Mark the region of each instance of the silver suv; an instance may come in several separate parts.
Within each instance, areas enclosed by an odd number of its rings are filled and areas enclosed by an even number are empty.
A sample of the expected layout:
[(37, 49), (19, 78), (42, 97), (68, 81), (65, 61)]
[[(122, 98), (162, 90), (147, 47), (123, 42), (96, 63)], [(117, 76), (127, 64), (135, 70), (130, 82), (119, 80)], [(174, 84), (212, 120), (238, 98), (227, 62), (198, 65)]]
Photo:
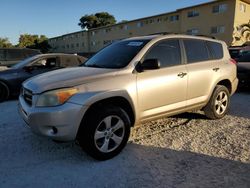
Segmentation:
[(59, 141), (70, 141), (77, 140), (82, 148), (93, 157), (99, 160), (105, 160), (114, 157), (126, 146), (130, 133), (130, 128), (137, 124), (166, 116), (170, 116), (192, 110), (203, 110), (207, 117), (213, 119), (222, 118), (228, 111), (231, 95), (235, 92), (238, 82), (236, 75), (236, 65), (231, 59), (225, 43), (224, 42), (203, 37), (196, 37), (184, 35), (154, 35), (127, 39), (114, 43), (103, 49), (79, 67), (54, 71), (37, 76), (23, 83), (23, 87), (19, 99), (19, 111), (24, 120), (34, 132)]

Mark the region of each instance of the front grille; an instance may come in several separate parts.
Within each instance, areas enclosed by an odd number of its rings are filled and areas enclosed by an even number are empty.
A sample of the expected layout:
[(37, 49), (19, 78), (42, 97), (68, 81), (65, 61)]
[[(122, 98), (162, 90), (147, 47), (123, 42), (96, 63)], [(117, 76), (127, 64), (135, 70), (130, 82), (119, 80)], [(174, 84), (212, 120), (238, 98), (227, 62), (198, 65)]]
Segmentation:
[(22, 95), (24, 99), (27, 104), (32, 105), (32, 92), (29, 90), (25, 88), (22, 88)]

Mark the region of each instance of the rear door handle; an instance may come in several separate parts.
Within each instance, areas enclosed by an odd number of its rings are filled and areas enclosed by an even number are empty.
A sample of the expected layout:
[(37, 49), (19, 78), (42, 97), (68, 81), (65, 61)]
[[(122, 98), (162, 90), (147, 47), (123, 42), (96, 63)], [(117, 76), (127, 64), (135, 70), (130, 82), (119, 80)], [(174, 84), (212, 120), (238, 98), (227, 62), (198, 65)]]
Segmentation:
[(177, 76), (182, 78), (187, 75), (187, 73), (181, 72), (180, 73), (179, 72)]
[(217, 68), (213, 68), (213, 71), (217, 72), (220, 68), (216, 67)]

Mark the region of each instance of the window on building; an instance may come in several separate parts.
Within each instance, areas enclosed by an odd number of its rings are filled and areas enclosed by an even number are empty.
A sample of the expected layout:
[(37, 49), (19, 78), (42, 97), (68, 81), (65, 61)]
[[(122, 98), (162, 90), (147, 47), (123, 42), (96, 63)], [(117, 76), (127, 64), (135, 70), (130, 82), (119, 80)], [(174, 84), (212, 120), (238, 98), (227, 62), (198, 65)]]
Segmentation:
[(150, 19), (149, 23), (152, 23), (150, 24), (154, 23), (154, 19)]
[(143, 22), (138, 22), (137, 25), (138, 29), (139, 28), (143, 26)]
[(162, 19), (160, 18), (158, 18), (157, 21), (159, 23), (161, 23)]
[(227, 4), (222, 4), (214, 6), (213, 5), (212, 12), (215, 13), (222, 13), (226, 11), (227, 9)]
[(79, 47), (79, 43), (76, 43), (76, 47), (78, 48)]
[(197, 29), (188, 29), (186, 33), (189, 35), (197, 35), (199, 32), (199, 30)]
[(96, 46), (96, 42), (94, 41), (92, 41), (91, 44), (92, 46)]
[(211, 34), (225, 33), (223, 32), (225, 32), (225, 26), (214, 26), (216, 27), (212, 27), (211, 30)]
[(69, 44), (67, 44), (66, 47), (69, 48)]
[(92, 31), (91, 34), (93, 37), (95, 35), (95, 31)]
[(124, 30), (128, 30), (129, 29), (128, 25), (124, 25)]
[(161, 65), (161, 67), (167, 67), (181, 64), (181, 56), (179, 42), (178, 40), (167, 40), (157, 44), (150, 49), (150, 50), (146, 55), (144, 59), (144, 60), (149, 59), (157, 59), (160, 61)]
[(184, 42), (185, 49), (187, 58), (187, 62), (189, 63), (193, 63), (203, 61), (209, 60), (210, 59), (208, 49), (207, 50), (206, 42), (202, 40), (190, 39), (185, 39)]
[(240, 11), (242, 12), (246, 12), (246, 4), (240, 3)]
[(82, 43), (82, 47), (86, 46), (85, 45), (83, 41)]
[(71, 48), (74, 48), (74, 44), (71, 44)]
[(172, 15), (174, 16), (170, 16), (170, 21), (173, 22), (180, 20), (179, 19), (179, 15)]
[(187, 14), (187, 17), (194, 17), (199, 16), (199, 12), (195, 10), (191, 11), (190, 10)]

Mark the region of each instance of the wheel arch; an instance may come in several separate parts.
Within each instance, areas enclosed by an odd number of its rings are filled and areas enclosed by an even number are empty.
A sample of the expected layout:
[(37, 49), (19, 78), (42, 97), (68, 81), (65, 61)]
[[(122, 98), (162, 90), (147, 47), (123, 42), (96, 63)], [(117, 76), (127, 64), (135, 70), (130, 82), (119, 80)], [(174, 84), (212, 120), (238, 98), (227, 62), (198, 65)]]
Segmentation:
[(225, 79), (220, 81), (215, 85), (218, 86), (216, 85), (221, 85), (225, 86), (228, 90), (231, 95), (232, 91), (232, 85), (230, 80), (229, 79)]
[(84, 122), (86, 119), (86, 117), (89, 117), (90, 113), (97, 108), (99, 108), (106, 105), (112, 105), (120, 107), (127, 113), (131, 122), (131, 126), (133, 126), (135, 124), (136, 118), (136, 113), (134, 105), (131, 98), (130, 97), (125, 91), (112, 91), (114, 92), (110, 92), (86, 94), (88, 96), (88, 99), (86, 99), (87, 97), (81, 97), (85, 99), (81, 102), (83, 103), (83, 105), (87, 106), (87, 108), (84, 113), (81, 120), (77, 133), (80, 129), (84, 127)]

